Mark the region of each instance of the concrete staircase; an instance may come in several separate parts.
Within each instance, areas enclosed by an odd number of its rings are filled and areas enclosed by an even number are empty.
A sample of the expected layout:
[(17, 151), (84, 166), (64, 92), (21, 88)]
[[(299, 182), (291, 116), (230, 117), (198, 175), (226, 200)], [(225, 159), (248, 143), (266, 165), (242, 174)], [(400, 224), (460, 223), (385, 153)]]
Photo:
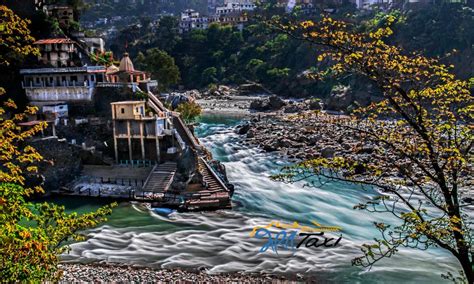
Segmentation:
[(155, 166), (150, 173), (144, 185), (141, 190), (136, 192), (135, 195), (137, 199), (141, 198), (146, 199), (154, 199), (161, 198), (164, 193), (168, 191), (173, 181), (173, 179), (177, 169), (177, 164), (174, 162), (166, 162)]
[(203, 182), (206, 189), (195, 193), (190, 194), (186, 203), (188, 210), (195, 210), (205, 208), (230, 208), (230, 192), (226, 186), (223, 182), (212, 169), (202, 157), (198, 157), (198, 167), (203, 177)]

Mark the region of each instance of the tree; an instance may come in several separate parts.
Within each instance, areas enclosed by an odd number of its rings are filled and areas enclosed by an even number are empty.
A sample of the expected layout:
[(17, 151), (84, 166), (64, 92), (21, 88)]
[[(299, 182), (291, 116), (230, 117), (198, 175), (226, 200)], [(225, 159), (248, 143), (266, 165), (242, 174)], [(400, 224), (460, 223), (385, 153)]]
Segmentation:
[[(332, 62), (329, 72), (312, 74), (312, 78), (321, 79), (327, 74), (338, 76), (348, 72), (358, 73), (366, 77), (383, 92), (383, 100), (360, 109), (348, 119), (338, 119), (328, 118), (323, 122), (318, 123), (317, 127), (326, 128), (337, 150), (335, 156), (323, 155), (319, 158), (305, 161), (284, 169), (282, 174), (276, 175), (275, 179), (289, 182), (316, 177), (351, 182), (381, 190), (381, 194), (378, 198), (354, 207), (372, 212), (389, 212), (401, 220), (401, 224), (395, 226), (383, 223), (374, 224), (383, 236), (371, 244), (366, 244), (361, 248), (364, 255), (353, 260), (353, 265), (371, 266), (379, 260), (394, 255), (400, 247), (424, 249), (433, 246), (440, 247), (448, 251), (458, 260), (469, 283), (473, 283), (472, 223), (466, 214), (462, 199), (469, 190), (469, 181), (473, 172), (473, 146), (472, 121), (474, 117), (474, 105), (468, 82), (457, 79), (450, 73), (454, 66), (445, 66), (436, 59), (427, 58), (418, 53), (405, 53), (401, 48), (384, 43), (393, 32), (389, 26), (395, 19), (390, 16), (386, 25), (368, 33), (357, 32), (352, 25), (324, 16), (319, 22), (307, 21), (296, 23), (271, 22), (272, 26), (290, 36), (318, 45), (322, 51), (317, 60)], [(345, 143), (350, 147), (339, 147), (338, 143)]]
[(188, 123), (193, 122), (197, 117), (201, 115), (202, 110), (199, 104), (195, 102), (185, 102), (180, 104), (179, 104), (176, 110), (176, 111), (180, 113), (182, 118)]
[(179, 34), (179, 28), (178, 30), (179, 23), (178, 18), (171, 16), (165, 16), (160, 19), (158, 27), (156, 33), (156, 38), (161, 39), (157, 43), (159, 48), (169, 53), (173, 50), (180, 39)]
[(209, 68), (204, 69), (201, 76), (201, 81), (205, 84), (215, 83), (218, 81), (217, 76), (217, 72), (218, 74), (217, 68), (213, 67), (209, 67)]
[[(46, 127), (46, 123), (39, 124), (27, 130), (21, 128), (17, 123), (24, 121), (28, 115), (34, 115), (37, 109), (33, 107), (28, 107), (22, 112), (18, 110), (16, 105), (12, 99), (6, 99), (0, 109), (0, 243), (0, 277), (3, 281), (10, 282), (22, 281), (29, 282), (38, 282), (57, 279), (60, 275), (57, 266), (59, 259), (59, 255), (67, 250), (66, 241), (73, 239), (78, 240), (82, 238), (78, 232), (83, 229), (89, 228), (105, 220), (105, 216), (111, 212), (111, 206), (104, 207), (95, 212), (79, 216), (75, 213), (66, 214), (64, 207), (48, 203), (34, 203), (28, 200), (33, 194), (42, 194), (43, 190), (40, 185), (28, 186), (28, 176), (38, 176), (38, 163), (44, 159), (32, 146), (28, 145), (26, 140)], [(0, 6), (3, 28), (6, 33), (1, 33), (0, 40), (2, 51), (0, 55), (0, 65), (7, 65), (19, 56), (25, 56), (38, 51), (30, 44), (35, 40), (31, 37), (27, 27), (28, 23), (17, 16), (10, 10), (4, 6)], [(4, 88), (0, 88), (0, 96), (5, 94)]]
[(179, 69), (176, 65), (173, 57), (172, 57), (165, 52), (157, 48), (153, 48), (148, 50), (147, 50), (144, 61), (140, 59), (145, 70), (151, 72), (152, 76), (158, 79), (160, 88), (162, 90), (166, 90), (172, 85), (176, 84), (180, 79), (180, 74)]
[(30, 54), (38, 54), (38, 51), (30, 44), (33, 40), (29, 30), (27, 27), (30, 23), (30, 21), (22, 19), (11, 10), (4, 5), (0, 5), (0, 65), (9, 65), (11, 60), (19, 60), (23, 57)]

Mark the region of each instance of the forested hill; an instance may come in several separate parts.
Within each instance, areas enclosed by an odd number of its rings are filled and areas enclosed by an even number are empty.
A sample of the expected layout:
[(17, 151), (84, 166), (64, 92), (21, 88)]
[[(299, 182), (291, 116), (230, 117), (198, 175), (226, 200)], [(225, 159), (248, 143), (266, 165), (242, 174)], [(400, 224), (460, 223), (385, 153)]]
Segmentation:
[[(213, 26), (206, 30), (197, 30), (184, 34), (179, 34), (177, 17), (164, 17), (158, 26), (147, 25), (131, 26), (124, 29), (113, 39), (108, 42), (110, 47), (115, 54), (122, 54), (126, 48), (133, 58), (146, 59), (146, 50), (153, 48), (159, 48), (174, 57), (181, 73), (181, 84), (188, 88), (197, 88), (219, 83), (228, 84), (237, 84), (247, 82), (260, 82), (280, 95), (297, 96), (326, 96), (334, 86), (336, 82), (316, 82), (307, 80), (304, 73), (319, 68), (315, 58), (316, 48), (273, 31), (254, 17), (242, 32), (229, 27)], [(404, 47), (409, 51), (420, 51), (427, 55), (443, 57), (445, 62), (456, 66), (456, 73), (466, 79), (472, 76), (474, 68), (473, 48), (474, 40), (474, 10), (460, 5), (427, 5), (421, 9), (405, 11), (393, 11), (389, 14), (396, 16), (397, 21), (393, 28), (395, 32), (390, 41)], [(357, 24), (359, 29), (367, 30), (374, 29), (385, 21), (387, 13), (376, 11), (361, 13), (349, 6), (338, 10), (334, 17), (345, 17), (349, 14), (355, 15), (347, 19)], [(366, 83), (354, 77), (349, 77), (336, 83), (351, 85), (353, 90), (366, 90)], [(269, 14), (268, 10), (259, 10), (256, 15)], [(309, 15), (299, 15), (298, 19), (318, 17)], [(272, 10), (279, 13), (283, 16), (284, 11)]]

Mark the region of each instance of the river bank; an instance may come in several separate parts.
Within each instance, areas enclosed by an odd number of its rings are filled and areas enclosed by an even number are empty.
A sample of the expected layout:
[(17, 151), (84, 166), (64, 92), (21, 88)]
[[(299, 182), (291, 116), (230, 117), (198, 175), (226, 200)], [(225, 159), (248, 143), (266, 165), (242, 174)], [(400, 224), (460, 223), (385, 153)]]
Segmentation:
[(278, 276), (269, 274), (257, 273), (232, 273), (210, 274), (204, 270), (198, 271), (187, 271), (179, 269), (170, 270), (166, 269), (153, 269), (149, 268), (124, 265), (94, 264), (61, 264), (60, 268), (64, 273), (59, 283), (83, 282), (104, 283), (128, 283), (132, 282), (139, 283), (204, 283), (272, 283), (276, 284), (281, 283), (312, 283), (309, 279), (304, 279), (300, 277), (293, 279), (289, 279), (284, 276)]
[(224, 98), (214, 97), (210, 97), (199, 99), (198, 98), (197, 102), (201, 107), (204, 114), (213, 114), (234, 115), (238, 115), (243, 116), (251, 114), (250, 105), (256, 99), (260, 98), (260, 96), (230, 96)]

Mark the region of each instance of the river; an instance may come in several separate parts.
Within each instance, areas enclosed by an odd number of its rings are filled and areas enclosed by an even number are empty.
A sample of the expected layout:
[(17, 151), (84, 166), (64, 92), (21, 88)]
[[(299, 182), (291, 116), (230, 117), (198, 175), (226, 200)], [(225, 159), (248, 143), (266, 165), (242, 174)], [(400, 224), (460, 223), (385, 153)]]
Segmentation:
[[(302, 274), (324, 282), (377, 283), (439, 283), (444, 281), (439, 274), (449, 272), (454, 273), (460, 268), (455, 259), (441, 249), (432, 249), (425, 251), (409, 249), (400, 251), (396, 256), (378, 263), (370, 270), (351, 266), (351, 259), (361, 254), (360, 245), (379, 236), (373, 225), (375, 221), (396, 224), (397, 220), (387, 214), (373, 214), (353, 209), (353, 205), (377, 195), (375, 191), (343, 183), (328, 182), (319, 188), (305, 186), (304, 182), (288, 184), (271, 181), (268, 176), (277, 172), (286, 163), (276, 156), (243, 144), (239, 135), (233, 133), (233, 127), (240, 121), (229, 117), (205, 116), (195, 131), (201, 140), (212, 152), (215, 158), (224, 162), (229, 180), (236, 186), (233, 198), (234, 210), (191, 213), (174, 213), (167, 217), (162, 217), (137, 204), (122, 203), (116, 208), (106, 224), (88, 231), (89, 240), (71, 245), (71, 252), (62, 258), (67, 262), (115, 262), (166, 268), (208, 268), (210, 273), (240, 271), (261, 271), (273, 273)], [(259, 250), (265, 241), (261, 239), (251, 238), (249, 234), (254, 226), (266, 225), (272, 220), (288, 223), (298, 222), (308, 225), (312, 219), (324, 225), (342, 227), (342, 239), (337, 247), (329, 248), (301, 247), (294, 252), (279, 249), (278, 254), (270, 250), (259, 254)], [(68, 209), (83, 212), (97, 208), (101, 202), (68, 198), (63, 200)]]

